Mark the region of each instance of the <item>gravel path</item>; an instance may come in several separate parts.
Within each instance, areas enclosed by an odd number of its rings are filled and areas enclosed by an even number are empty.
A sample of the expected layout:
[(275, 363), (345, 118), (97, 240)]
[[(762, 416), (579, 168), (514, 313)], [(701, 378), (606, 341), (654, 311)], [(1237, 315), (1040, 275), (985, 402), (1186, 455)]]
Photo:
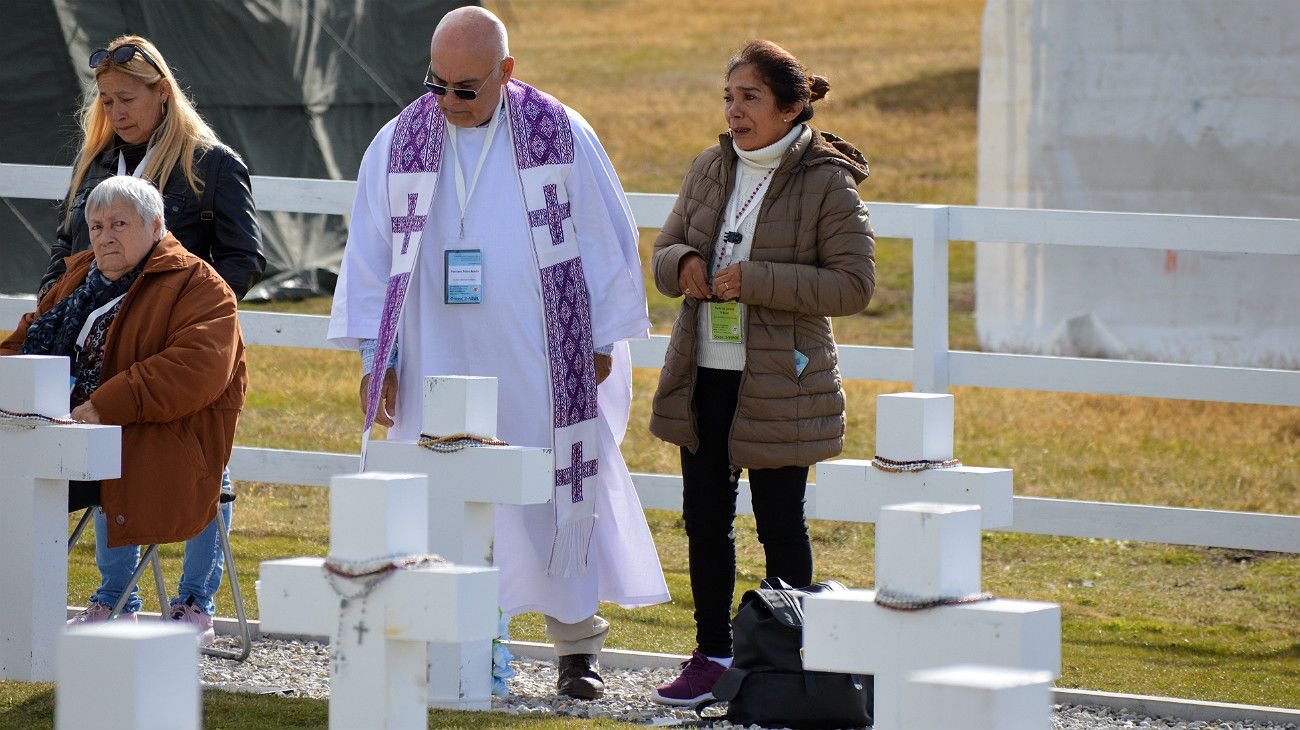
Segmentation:
[[(555, 695), (556, 670), (554, 663), (518, 660), (512, 663), (517, 673), (508, 683), (511, 696), (493, 699), (494, 710), (519, 714), (544, 713), (577, 717), (607, 717), (644, 725), (669, 726), (695, 725), (696, 713), (657, 705), (648, 699), (648, 689), (671, 680), (676, 672), (662, 669), (619, 670), (606, 668), (601, 671), (608, 689), (604, 698), (596, 701), (578, 701)], [(242, 663), (202, 656), (201, 680), (208, 684), (244, 688), (278, 689), (287, 696), (328, 697), (329, 648), (320, 643), (259, 639), (249, 660)], [(1219, 723), (1189, 722), (1147, 717), (1105, 708), (1056, 705), (1052, 717), (1052, 730), (1114, 730), (1136, 728), (1191, 730), (1298, 730), (1295, 724)], [(740, 728), (725, 721), (706, 726), (718, 728)]]

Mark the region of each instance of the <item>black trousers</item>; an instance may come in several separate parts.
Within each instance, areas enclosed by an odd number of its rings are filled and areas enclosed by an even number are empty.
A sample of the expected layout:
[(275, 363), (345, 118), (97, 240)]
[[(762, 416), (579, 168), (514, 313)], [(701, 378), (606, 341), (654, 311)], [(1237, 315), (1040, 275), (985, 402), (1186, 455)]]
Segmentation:
[[(723, 657), (732, 655), (731, 608), (735, 586), (736, 564), (734, 522), (736, 507), (738, 470), (732, 470), (728, 453), (728, 439), (736, 408), (741, 372), (698, 367), (694, 399), (700, 444), (696, 454), (681, 448), (683, 483), (683, 515), (689, 548), (689, 567), (699, 650), (708, 656)], [(790, 467), (748, 470), (758, 538), (765, 552), (767, 577), (778, 577), (798, 588), (812, 583), (812, 553), (803, 507), (809, 467)]]
[(68, 508), (69, 513), (100, 505), (101, 483), (98, 479), (93, 481), (69, 481)]

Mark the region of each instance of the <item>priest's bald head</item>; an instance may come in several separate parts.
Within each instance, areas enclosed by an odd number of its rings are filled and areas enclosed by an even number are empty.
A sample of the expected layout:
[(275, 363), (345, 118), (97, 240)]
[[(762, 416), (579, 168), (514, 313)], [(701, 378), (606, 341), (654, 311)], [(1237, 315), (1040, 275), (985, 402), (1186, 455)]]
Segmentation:
[(503, 86), (510, 80), (515, 61), (509, 54), (507, 33), (503, 24), (494, 14), (480, 7), (466, 6), (447, 13), (436, 28), (431, 41), (428, 87), (437, 97), (438, 103), (450, 123), (460, 127), (475, 127), (488, 121), (500, 103)]

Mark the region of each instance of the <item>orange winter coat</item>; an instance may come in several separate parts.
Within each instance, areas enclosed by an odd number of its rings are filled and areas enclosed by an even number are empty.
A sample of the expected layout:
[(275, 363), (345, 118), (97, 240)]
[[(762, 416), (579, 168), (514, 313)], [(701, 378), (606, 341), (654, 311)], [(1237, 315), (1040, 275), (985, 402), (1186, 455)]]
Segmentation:
[[(123, 426), (122, 478), (102, 481), (101, 500), (107, 520), (110, 546), (179, 542), (198, 534), (216, 517), (221, 475), (231, 453), (235, 429), (247, 388), (247, 371), (235, 295), (211, 266), (185, 249), (169, 232), (153, 251), (139, 278), (131, 285), (107, 333), (101, 383), (90, 399), (104, 424)], [(94, 256), (91, 250), (66, 258), (67, 271), (38, 303), (37, 311), (23, 316), (15, 331), (0, 346), (0, 355), (17, 354), (32, 321), (58, 303), (84, 281)]]

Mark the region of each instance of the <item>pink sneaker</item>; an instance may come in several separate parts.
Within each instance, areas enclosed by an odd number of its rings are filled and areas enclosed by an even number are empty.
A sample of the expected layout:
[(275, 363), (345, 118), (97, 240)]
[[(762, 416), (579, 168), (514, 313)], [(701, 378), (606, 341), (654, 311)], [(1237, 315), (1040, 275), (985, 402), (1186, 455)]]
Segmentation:
[(204, 612), (198, 607), (194, 605), (194, 597), (189, 597), (186, 602), (173, 604), (171, 608), (170, 619), (193, 627), (197, 631), (199, 646), (204, 647), (212, 645), (215, 639), (215, 634), (212, 617)]
[(714, 699), (712, 689), (727, 668), (709, 659), (697, 649), (692, 654), (690, 659), (681, 665), (683, 670), (677, 679), (670, 683), (659, 687), (653, 692), (650, 699), (656, 703), (679, 706), (692, 706), (704, 701)]
[[(72, 628), (85, 624), (107, 622), (112, 612), (113, 607), (95, 602), (90, 602), (87, 607), (76, 614), (66, 622), (67, 627)], [(116, 620), (122, 621), (137, 622), (136, 613), (123, 611)]]

